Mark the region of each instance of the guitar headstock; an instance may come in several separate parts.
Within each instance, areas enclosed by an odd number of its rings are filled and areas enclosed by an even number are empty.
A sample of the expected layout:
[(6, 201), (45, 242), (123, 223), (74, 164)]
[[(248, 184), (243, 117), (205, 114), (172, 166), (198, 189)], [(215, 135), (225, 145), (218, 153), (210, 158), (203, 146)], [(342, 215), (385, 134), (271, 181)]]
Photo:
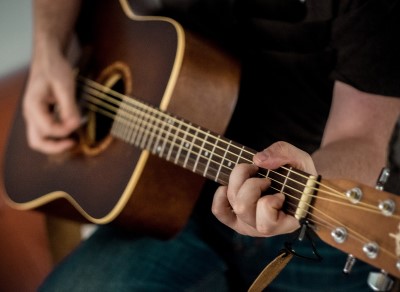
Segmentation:
[(400, 197), (390, 193), (347, 180), (326, 180), (322, 179), (316, 196), (310, 210), (309, 220), (315, 225), (317, 235), (328, 244), (361, 260), (377, 268), (382, 269), (395, 277), (400, 278), (400, 214), (399, 210), (400, 202)]

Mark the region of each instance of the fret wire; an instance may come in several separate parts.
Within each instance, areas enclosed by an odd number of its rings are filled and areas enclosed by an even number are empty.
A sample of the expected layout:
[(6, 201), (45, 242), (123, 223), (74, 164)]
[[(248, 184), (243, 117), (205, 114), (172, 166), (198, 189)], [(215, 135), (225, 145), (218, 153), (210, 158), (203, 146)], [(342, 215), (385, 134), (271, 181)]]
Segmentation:
[[(178, 151), (177, 155), (175, 157), (175, 164), (178, 164), (180, 155), (182, 151), (184, 145), (182, 144), (188, 143), (187, 140), (187, 134), (189, 131), (187, 130), (182, 133), (184, 133), (183, 135), (183, 139), (182, 137), (181, 141)], [(189, 128), (188, 126), (187, 129)]]
[(224, 155), (222, 156), (222, 160), (219, 166), (216, 177), (215, 176), (215, 181), (218, 181), (220, 174), (222, 166), (224, 165), (227, 153), (229, 150), (230, 146), (232, 142), (232, 140), (229, 140), (228, 145), (226, 149), (226, 151), (224, 151)]
[(204, 170), (203, 175), (204, 176), (206, 176), (207, 172), (208, 173), (210, 172), (208, 171), (212, 160), (214, 155), (215, 149), (219, 139), (220, 139), (220, 135), (218, 135), (216, 141), (213, 143), (211, 143), (213, 146), (211, 151), (209, 155), (209, 160), (208, 158), (207, 163)]
[(143, 110), (141, 116), (140, 116), (137, 118), (139, 121), (137, 134), (135, 138), (135, 142), (134, 145), (137, 146), (138, 146), (142, 143), (140, 143), (147, 124), (145, 123), (146, 115), (145, 116), (146, 112), (147, 111)]
[[(124, 136), (128, 137), (127, 138), (127, 142), (128, 140), (130, 144), (133, 144), (133, 138), (137, 132), (138, 131), (134, 131), (135, 127), (135, 121), (139, 121), (138, 120), (135, 115), (131, 115), (129, 116), (128, 117), (128, 125), (126, 125), (125, 130)], [(129, 109), (127, 104), (124, 102), (122, 102), (121, 105), (121, 109), (126, 111)]]
[(145, 108), (146, 115), (145, 113), (146, 120), (144, 126), (145, 127), (143, 131), (143, 139), (142, 137), (141, 142), (139, 146), (139, 147), (143, 149), (143, 147), (144, 149), (150, 132), (149, 130), (150, 120), (151, 116), (148, 114), (148, 110), (146, 109)]
[(281, 192), (283, 192), (286, 184), (287, 182), (288, 177), (290, 174), (292, 168), (290, 166), (289, 170), (288, 170), (286, 175), (285, 178), (284, 182), (282, 184)]
[(142, 123), (143, 123), (142, 119), (143, 113), (145, 111), (139, 111), (137, 115), (130, 115), (131, 117), (130, 119), (132, 124), (136, 126), (131, 130), (132, 133), (128, 139), (129, 139), (130, 143), (136, 145), (137, 139), (138, 136), (141, 128)]
[[(172, 147), (170, 147), (166, 157), (166, 160), (169, 161), (171, 157), (171, 154), (175, 146), (177, 137), (179, 137), (175, 134), (181, 130), (181, 127), (182, 123), (178, 123), (178, 126), (176, 127), (176, 131), (174, 135), (173, 134), (173, 139), (171, 143)], [(175, 121), (174, 124), (175, 125)]]
[(244, 147), (243, 145), (240, 150), (240, 152), (238, 156), (237, 157), (236, 164), (235, 162), (236, 165), (239, 164), (243, 151)]
[(153, 140), (156, 135), (155, 135), (154, 131), (156, 131), (157, 127), (156, 128), (155, 124), (157, 121), (158, 120), (154, 118), (154, 113), (148, 112), (147, 113), (147, 123), (146, 121), (147, 129), (147, 141), (143, 144), (143, 148), (148, 149), (150, 150), (153, 146)]
[(206, 139), (207, 141), (208, 133), (210, 132), (207, 132), (205, 136), (202, 140), (202, 142), (198, 152), (199, 155), (196, 156), (195, 162), (193, 168), (193, 172), (196, 172), (197, 166), (199, 162), (200, 157), (202, 157), (202, 151), (204, 151), (204, 146)]
[(156, 136), (156, 140), (153, 147), (152, 153), (154, 154), (158, 154), (159, 152), (159, 142), (162, 136), (162, 134), (164, 130), (165, 124), (163, 118), (164, 117), (160, 117), (160, 119), (158, 119), (158, 122), (161, 122), (156, 124), (161, 124), (161, 126), (159, 128), (157, 125), (158, 129), (158, 135)]
[[(197, 138), (197, 134), (198, 134), (197, 130), (195, 128), (195, 134), (191, 137), (193, 137), (192, 143), (191, 141), (190, 146), (186, 155), (185, 160), (183, 166), (184, 167), (186, 168), (187, 163), (190, 155), (192, 151), (193, 146), (195, 143)], [(189, 128), (189, 132), (190, 134), (190, 130)]]
[(169, 138), (171, 130), (171, 119), (168, 119), (166, 123), (167, 131), (166, 130), (165, 137), (163, 143), (161, 147), (161, 153), (159, 153), (159, 156), (162, 157), (164, 152), (166, 143)]

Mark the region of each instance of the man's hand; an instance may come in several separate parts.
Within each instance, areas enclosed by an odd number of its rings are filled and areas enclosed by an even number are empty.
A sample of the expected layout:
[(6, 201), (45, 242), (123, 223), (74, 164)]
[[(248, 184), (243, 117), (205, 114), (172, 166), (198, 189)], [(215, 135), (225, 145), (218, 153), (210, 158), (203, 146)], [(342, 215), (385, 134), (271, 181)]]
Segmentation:
[(81, 117), (75, 99), (75, 89), (74, 74), (71, 66), (65, 58), (55, 50), (42, 55), (47, 55), (44, 58), (38, 57), (33, 61), (23, 102), (23, 112), (27, 127), (27, 136), (30, 147), (40, 152), (48, 154), (53, 154), (60, 153), (74, 146), (76, 142), (68, 136), (80, 126)]
[(270, 179), (255, 177), (259, 167), (270, 169), (276, 169), (281, 166), (288, 164), (300, 170), (306, 171), (307, 173), (316, 175), (314, 164), (310, 156), (305, 152), (285, 142), (277, 142), (264, 150), (256, 154), (253, 159), (254, 164), (239, 164), (233, 170), (230, 177), (228, 186), (223, 186), (219, 187), (215, 194), (212, 209), (213, 214), (223, 223), (239, 233), (246, 235), (260, 237), (265, 237), (292, 232), (300, 226), (298, 221), (292, 216), (285, 213), (281, 210), (285, 199), (284, 195), (280, 193), (272, 195), (262, 196), (262, 193), (266, 191), (270, 185)]

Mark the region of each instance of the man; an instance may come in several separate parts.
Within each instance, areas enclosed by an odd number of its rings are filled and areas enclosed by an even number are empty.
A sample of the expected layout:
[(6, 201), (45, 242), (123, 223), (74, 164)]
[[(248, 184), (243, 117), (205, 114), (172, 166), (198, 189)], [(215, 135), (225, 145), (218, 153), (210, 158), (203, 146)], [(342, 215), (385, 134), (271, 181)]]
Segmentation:
[[(189, 28), (216, 40), (235, 51), (242, 61), (242, 76), (239, 100), (226, 136), (254, 149), (262, 149), (269, 145), (273, 145), (257, 155), (255, 160), (259, 166), (272, 167), (288, 163), (300, 169), (329, 178), (345, 177), (370, 185), (374, 184), (386, 159), (386, 149), (393, 126), (400, 112), (400, 95), (397, 71), (399, 63), (398, 46), (394, 41), (399, 25), (399, 1), (294, 1), (213, 1), (198, 1), (132, 1), (132, 7), (147, 5), (158, 15), (172, 16)], [(84, 291), (137, 290), (167, 291), (242, 290), (248, 287), (266, 263), (275, 256), (285, 239), (279, 236), (269, 239), (242, 236), (232, 232), (210, 215), (210, 196), (216, 187), (211, 183), (206, 186), (187, 227), (175, 238), (165, 241), (125, 234), (110, 227), (101, 228), (58, 268), (43, 285), (43, 290), (80, 290)], [(69, 136), (79, 127), (81, 118), (74, 97), (73, 71), (64, 54), (66, 45), (70, 39), (79, 8), (79, 1), (60, 1), (36, 0), (34, 7), (35, 14), (34, 47), (31, 70), (24, 101), (24, 113), (27, 125), (28, 140), (32, 148), (47, 154), (60, 153), (72, 147), (75, 142)], [(247, 198), (247, 187), (264, 190), (268, 187), (265, 181), (254, 186), (243, 182), (255, 172), (254, 166), (240, 166), (234, 171), (228, 193), (229, 201), (235, 213), (227, 214), (226, 187), (218, 190), (213, 210), (223, 222), (244, 234), (260, 237), (289, 233), (299, 226), (296, 220), (281, 211), (284, 195), (278, 194), (260, 199), (253, 196)], [(330, 290), (342, 291), (347, 289), (365, 291), (368, 266), (361, 266), (350, 279), (342, 277), (340, 268), (346, 257), (339, 252), (319, 243), (319, 250), (325, 260), (320, 265), (295, 259), (271, 287), (288, 291), (321, 291), (321, 285)], [(54, 120), (48, 104), (57, 104), (59, 118)], [(311, 154), (312, 161), (308, 155), (285, 143), (274, 143), (282, 139)]]

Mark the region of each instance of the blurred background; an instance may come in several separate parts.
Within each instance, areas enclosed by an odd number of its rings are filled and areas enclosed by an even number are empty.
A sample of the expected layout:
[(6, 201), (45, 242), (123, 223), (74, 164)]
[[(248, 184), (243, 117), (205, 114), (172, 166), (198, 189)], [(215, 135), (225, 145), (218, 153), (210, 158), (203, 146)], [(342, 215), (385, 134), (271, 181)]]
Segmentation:
[(17, 68), (25, 64), (27, 64), (30, 58), (31, 50), (32, 19), (31, 12), (32, 7), (31, 0), (0, 0), (0, 78)]

